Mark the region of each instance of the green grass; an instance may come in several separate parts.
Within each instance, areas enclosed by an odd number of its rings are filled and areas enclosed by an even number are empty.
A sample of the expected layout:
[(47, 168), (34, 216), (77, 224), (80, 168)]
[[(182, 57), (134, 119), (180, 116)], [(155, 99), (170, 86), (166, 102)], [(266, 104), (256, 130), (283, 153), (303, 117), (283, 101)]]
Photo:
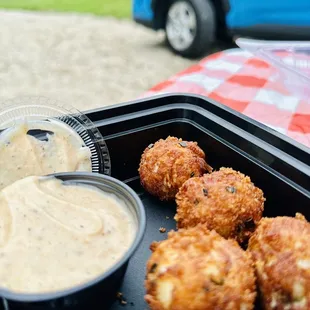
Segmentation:
[(120, 18), (129, 18), (131, 14), (131, 0), (0, 0), (0, 8), (11, 9), (21, 9), (30, 10), (51, 11), (74, 12), (86, 13), (90, 13), (98, 15), (112, 16)]

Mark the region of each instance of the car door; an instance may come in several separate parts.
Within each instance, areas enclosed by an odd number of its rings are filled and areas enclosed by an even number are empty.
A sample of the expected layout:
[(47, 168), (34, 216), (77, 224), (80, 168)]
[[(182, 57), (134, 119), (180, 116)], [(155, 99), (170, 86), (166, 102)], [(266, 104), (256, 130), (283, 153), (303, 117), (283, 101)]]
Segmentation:
[(230, 10), (227, 16), (227, 25), (235, 33), (249, 34), (250, 35), (255, 33), (259, 36), (267, 36), (270, 34), (281, 36), (285, 35), (299, 37), (303, 35), (310, 36), (309, 30), (310, 24), (310, 0), (259, 0), (261, 1), (253, 0), (230, 0)]

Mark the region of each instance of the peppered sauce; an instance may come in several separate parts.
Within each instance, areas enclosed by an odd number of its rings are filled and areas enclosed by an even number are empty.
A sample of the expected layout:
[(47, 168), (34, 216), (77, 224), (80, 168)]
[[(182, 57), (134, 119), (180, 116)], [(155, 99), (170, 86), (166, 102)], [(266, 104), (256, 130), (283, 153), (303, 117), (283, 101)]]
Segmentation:
[(133, 242), (137, 227), (136, 220), (124, 203), (115, 196), (92, 187), (72, 184), (68, 185), (55, 178), (43, 178), (30, 176), (8, 186), (0, 191), (0, 286), (16, 292), (31, 293), (50, 292), (72, 287), (92, 279), (105, 272), (121, 259)]
[[(1, 189), (17, 180), (33, 175), (39, 176), (59, 172), (86, 171), (92, 171), (91, 158), (91, 153), (88, 147), (86, 147), (81, 137), (67, 125), (58, 121), (53, 120), (47, 122), (39, 121), (24, 123), (6, 130), (0, 134), (0, 189)], [(32, 129), (38, 129), (44, 131), (52, 132), (54, 134), (47, 134), (45, 140), (38, 139), (27, 132)]]

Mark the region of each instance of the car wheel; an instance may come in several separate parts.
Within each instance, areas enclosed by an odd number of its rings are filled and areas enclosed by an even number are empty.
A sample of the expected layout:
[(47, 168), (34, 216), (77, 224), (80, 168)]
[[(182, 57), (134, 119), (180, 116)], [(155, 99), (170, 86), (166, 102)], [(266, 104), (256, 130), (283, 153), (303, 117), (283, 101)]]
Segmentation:
[(178, 54), (188, 57), (196, 57), (200, 56), (211, 46), (215, 39), (216, 25), (215, 9), (209, 0), (172, 0), (168, 8), (165, 28), (167, 41), (171, 49)]

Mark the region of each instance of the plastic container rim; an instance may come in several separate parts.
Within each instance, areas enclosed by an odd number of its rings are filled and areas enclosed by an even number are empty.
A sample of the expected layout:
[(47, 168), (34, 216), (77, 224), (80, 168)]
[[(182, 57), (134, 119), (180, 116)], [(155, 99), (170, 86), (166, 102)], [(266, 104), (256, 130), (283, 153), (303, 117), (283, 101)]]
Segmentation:
[(64, 297), (78, 292), (97, 284), (110, 276), (125, 264), (132, 256), (140, 244), (144, 235), (146, 226), (146, 216), (144, 207), (142, 202), (138, 195), (127, 185), (121, 181), (110, 176), (96, 173), (84, 172), (60, 172), (62, 173), (50, 174), (41, 178), (51, 177), (55, 177), (69, 183), (71, 182), (84, 184), (82, 179), (93, 182), (90, 186), (96, 186), (94, 183), (106, 185), (124, 192), (124, 196), (130, 197), (135, 201), (138, 221), (138, 227), (135, 238), (131, 246), (120, 260), (108, 270), (95, 278), (82, 284), (66, 289), (54, 292), (40, 293), (16, 293), (0, 287), (0, 294), (1, 298), (19, 302), (42, 302)]

